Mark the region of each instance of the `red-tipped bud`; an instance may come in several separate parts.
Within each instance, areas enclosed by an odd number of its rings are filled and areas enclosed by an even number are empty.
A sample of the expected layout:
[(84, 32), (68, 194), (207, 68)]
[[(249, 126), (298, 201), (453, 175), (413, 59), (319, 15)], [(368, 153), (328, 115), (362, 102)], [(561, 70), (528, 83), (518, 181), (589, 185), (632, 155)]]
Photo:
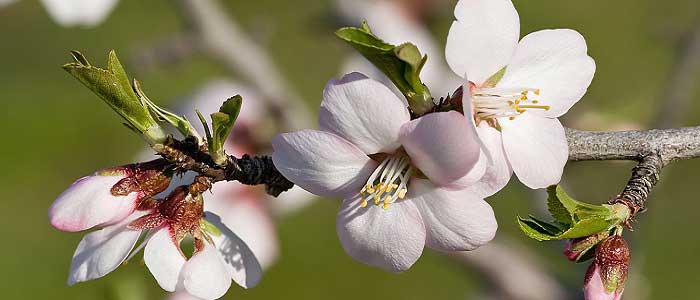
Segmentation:
[(613, 235), (600, 242), (595, 252), (594, 260), (586, 274), (584, 285), (584, 296), (586, 300), (619, 300), (622, 296), (628, 272), (630, 257), (630, 250), (626, 242), (621, 236)]

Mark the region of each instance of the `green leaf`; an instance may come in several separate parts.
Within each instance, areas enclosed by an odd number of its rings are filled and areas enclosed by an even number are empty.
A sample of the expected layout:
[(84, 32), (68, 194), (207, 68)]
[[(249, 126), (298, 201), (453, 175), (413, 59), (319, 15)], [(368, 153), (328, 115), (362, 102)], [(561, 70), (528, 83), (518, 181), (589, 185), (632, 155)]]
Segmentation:
[(561, 234), (555, 239), (563, 239), (580, 238), (589, 236), (605, 231), (609, 230), (617, 225), (613, 220), (608, 220), (601, 218), (595, 217), (591, 217), (593, 218), (585, 219), (576, 223), (572, 227)]
[(427, 59), (427, 56), (423, 56), (415, 45), (407, 43), (397, 46), (387, 43), (374, 35), (367, 24), (364, 21), (361, 28), (349, 27), (339, 29), (336, 33), (337, 36), (348, 43), (356, 50), (373, 64), (389, 78), (404, 95), (408, 101), (410, 108), (416, 113), (421, 115), (431, 110), (434, 105), (432, 97), (428, 89), (420, 80), (420, 73)]
[(227, 159), (223, 149), (226, 140), (239, 114), (242, 104), (242, 98), (239, 94), (226, 100), (220, 108), (218, 112), (211, 114), (213, 134), (210, 144), (210, 152), (216, 163), (220, 164), (224, 164)]
[(548, 230), (543, 227), (537, 222), (531, 219), (522, 218), (518, 216), (517, 221), (521, 230), (529, 237), (536, 240), (541, 241), (546, 241), (554, 239), (555, 235)]
[(65, 64), (62, 68), (77, 79), (96, 94), (128, 123), (130, 128), (134, 129), (145, 137), (151, 144), (164, 142), (166, 135), (150, 114), (147, 108), (143, 105), (131, 86), (125, 71), (113, 50), (109, 52), (106, 70), (92, 66), (84, 56), (79, 51), (70, 51), (75, 61), (76, 62)]
[(201, 141), (201, 138), (199, 134), (186, 117), (177, 115), (158, 106), (148, 98), (143, 91), (139, 81), (135, 79), (133, 81), (134, 90), (139, 98), (145, 106), (147, 106), (154, 115), (161, 121), (167, 122), (185, 136), (192, 136), (198, 140), (196, 141)]
[(208, 123), (207, 124), (206, 120), (199, 110), (195, 109), (195, 111), (200, 121), (203, 126), (205, 131), (205, 135), (208, 143), (210, 147), (213, 139), (211, 133)]
[(200, 218), (200, 227), (206, 232), (217, 237), (222, 235), (221, 231), (213, 224), (208, 221), (207, 220), (202, 218), (201, 220)]
[(547, 203), (548, 207), (548, 210), (557, 222), (561, 224), (566, 226), (570, 226), (573, 222), (573, 217), (557, 196), (556, 191), (558, 188), (558, 186), (554, 185), (547, 188), (548, 195)]

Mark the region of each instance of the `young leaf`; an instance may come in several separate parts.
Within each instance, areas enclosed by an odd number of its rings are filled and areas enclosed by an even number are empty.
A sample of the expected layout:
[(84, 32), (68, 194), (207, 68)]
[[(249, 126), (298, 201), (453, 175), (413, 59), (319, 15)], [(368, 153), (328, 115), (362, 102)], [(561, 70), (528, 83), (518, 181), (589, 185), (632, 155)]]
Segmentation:
[(127, 121), (129, 127), (134, 129), (141, 134), (152, 144), (163, 142), (167, 136), (149, 113), (147, 108), (143, 105), (135, 93), (125, 72), (114, 51), (109, 52), (106, 70), (92, 66), (84, 56), (79, 51), (70, 51), (75, 61), (76, 62), (65, 64), (62, 68), (95, 93), (118, 114)]
[(226, 140), (239, 114), (242, 104), (242, 98), (239, 94), (226, 100), (220, 108), (218, 112), (211, 114), (213, 135), (209, 150), (216, 163), (220, 164), (224, 164), (227, 159), (223, 149)]
[(201, 141), (201, 137), (186, 117), (176, 115), (173, 113), (159, 107), (148, 98), (143, 91), (139, 81), (134, 78), (133, 83), (134, 90), (139, 98), (145, 106), (147, 106), (150, 110), (159, 120), (167, 122), (185, 136), (193, 136), (197, 141)]
[(574, 220), (572, 215), (563, 204), (561, 200), (557, 196), (556, 191), (560, 187), (554, 185), (547, 188), (548, 196), (547, 203), (549, 212), (554, 218), (557, 222), (563, 225), (570, 227)]
[(420, 80), (420, 72), (428, 56), (422, 56), (416, 46), (408, 42), (397, 47), (397, 46), (387, 43), (373, 35), (367, 24), (364, 22), (361, 28), (349, 27), (339, 29), (336, 33), (337, 36), (348, 43), (387, 76), (405, 96), (412, 110), (418, 114), (423, 114), (429, 111), (434, 105), (429, 91)]

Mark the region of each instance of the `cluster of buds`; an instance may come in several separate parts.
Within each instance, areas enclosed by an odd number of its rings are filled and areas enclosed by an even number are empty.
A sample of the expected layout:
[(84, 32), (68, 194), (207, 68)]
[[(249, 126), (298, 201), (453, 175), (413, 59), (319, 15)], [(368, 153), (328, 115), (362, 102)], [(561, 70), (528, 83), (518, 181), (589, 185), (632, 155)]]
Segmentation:
[(584, 296), (586, 300), (619, 300), (622, 296), (627, 277), (630, 260), (630, 250), (626, 241), (618, 234), (609, 235), (609, 232), (605, 231), (588, 237), (570, 240), (564, 252), (565, 255), (572, 261), (581, 262), (592, 258), (593, 260), (586, 273), (584, 283)]

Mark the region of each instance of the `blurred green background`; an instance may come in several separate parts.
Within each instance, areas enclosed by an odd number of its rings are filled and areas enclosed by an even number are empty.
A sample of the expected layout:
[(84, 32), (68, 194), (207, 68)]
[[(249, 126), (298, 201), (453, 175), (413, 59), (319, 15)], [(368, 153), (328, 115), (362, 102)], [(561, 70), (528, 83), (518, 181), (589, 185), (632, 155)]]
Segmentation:
[[(101, 101), (59, 67), (69, 61), (68, 50), (79, 49), (100, 66), (109, 49), (116, 49), (131, 70), (128, 57), (137, 49), (182, 31), (184, 24), (170, 0), (145, 1), (123, 0), (103, 24), (94, 29), (61, 28), (51, 21), (38, 1), (22, 1), (0, 9), (0, 121), (5, 133), (0, 151), (0, 165), (6, 169), (0, 175), (0, 227), (3, 235), (0, 250), (0, 292), (2, 299), (158, 299), (165, 295), (142, 264), (135, 262), (120, 268), (105, 278), (68, 288), (65, 283), (72, 253), (82, 234), (57, 232), (47, 224), (47, 209), (56, 196), (77, 178), (101, 168), (128, 163), (144, 146)], [(668, 92), (667, 81), (677, 55), (679, 38), (694, 27), (700, 14), (700, 2), (693, 0), (604, 0), (570, 1), (514, 1), (521, 15), (523, 34), (543, 28), (569, 27), (580, 31), (588, 41), (590, 55), (597, 59), (597, 74), (587, 96), (567, 116), (563, 123), (581, 129), (606, 129), (634, 126), (649, 128)], [(278, 222), (282, 255), (257, 288), (249, 290), (233, 287), (226, 298), (245, 299), (271, 299), (285, 297), (299, 299), (478, 299), (471, 296), (483, 284), (478, 273), (455, 264), (441, 254), (429, 251), (410, 271), (396, 276), (357, 263), (343, 252), (335, 233), (336, 201), (317, 201), (311, 207)], [(663, 178), (650, 199), (648, 212), (641, 216), (629, 236), (633, 247), (633, 279), (651, 299), (697, 299), (699, 238), (695, 230), (700, 202), (696, 191), (700, 160), (676, 163), (665, 169)], [(226, 2), (227, 13), (231, 14), (255, 40), (269, 50), (282, 70), (315, 112), (326, 81), (338, 73), (340, 61), (351, 50), (332, 35), (338, 24), (333, 21), (333, 7), (330, 1), (243, 0)], [(580, 286), (586, 266), (567, 263), (561, 253), (561, 244), (537, 243), (518, 233), (515, 214), (542, 213), (543, 197), (524, 188), (514, 178), (508, 188), (490, 199), (499, 219), (500, 235), (507, 235), (540, 253), (545, 264), (574, 294)], [(229, 75), (219, 63), (201, 54), (184, 62), (138, 74), (150, 97), (165, 105), (175, 106), (174, 99), (212, 78)], [(633, 164), (610, 162), (570, 163), (564, 177), (571, 194), (585, 201), (603, 202), (622, 189)], [(455, 1), (440, 1), (440, 7), (428, 22), (436, 37), (444, 44)], [(700, 101), (694, 101), (677, 125), (697, 125), (700, 121)], [(693, 99), (700, 100), (697, 87)]]

